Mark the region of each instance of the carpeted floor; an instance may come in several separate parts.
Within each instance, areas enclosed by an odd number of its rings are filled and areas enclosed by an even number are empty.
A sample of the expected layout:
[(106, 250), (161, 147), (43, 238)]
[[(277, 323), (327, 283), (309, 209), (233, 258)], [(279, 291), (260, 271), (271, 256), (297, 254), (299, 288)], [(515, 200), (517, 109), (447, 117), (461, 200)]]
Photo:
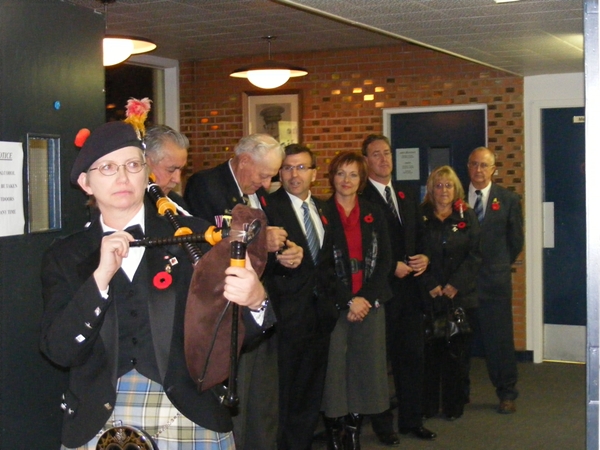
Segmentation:
[[(585, 422), (586, 402), (585, 365), (554, 363), (519, 363), (519, 384), (520, 396), (517, 402), (517, 414), (501, 415), (496, 412), (497, 402), (494, 390), (488, 378), (483, 358), (473, 358), (471, 374), (471, 403), (465, 407), (465, 415), (452, 423), (438, 416), (425, 421), (425, 426), (438, 434), (436, 441), (426, 442), (413, 437), (400, 435), (400, 445), (396, 448), (408, 450), (426, 450), (430, 449), (447, 450), (569, 450), (585, 448), (586, 434)], [(369, 424), (365, 423), (361, 440), (363, 450), (380, 450), (386, 447), (379, 443)], [(325, 443), (316, 441), (313, 446), (314, 450), (326, 449)]]

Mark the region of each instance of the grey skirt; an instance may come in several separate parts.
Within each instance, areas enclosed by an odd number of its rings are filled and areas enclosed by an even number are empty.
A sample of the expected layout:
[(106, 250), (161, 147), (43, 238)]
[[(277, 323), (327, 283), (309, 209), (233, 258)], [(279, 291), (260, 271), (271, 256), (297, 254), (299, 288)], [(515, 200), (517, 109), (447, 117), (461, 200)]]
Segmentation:
[(332, 333), (329, 350), (329, 357), (322, 406), (325, 416), (330, 417), (341, 417), (349, 413), (372, 414), (383, 412), (389, 408), (389, 393), (387, 371), (385, 324), (385, 308), (372, 308), (363, 321), (354, 323), (347, 321), (347, 312), (342, 312)]

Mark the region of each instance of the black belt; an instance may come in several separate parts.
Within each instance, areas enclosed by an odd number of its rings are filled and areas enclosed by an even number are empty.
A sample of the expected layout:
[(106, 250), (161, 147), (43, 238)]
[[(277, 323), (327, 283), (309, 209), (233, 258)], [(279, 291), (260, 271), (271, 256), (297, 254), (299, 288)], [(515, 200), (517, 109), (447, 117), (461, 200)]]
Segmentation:
[(364, 263), (361, 259), (360, 261), (355, 258), (350, 258), (350, 263), (351, 273), (354, 274), (364, 269)]

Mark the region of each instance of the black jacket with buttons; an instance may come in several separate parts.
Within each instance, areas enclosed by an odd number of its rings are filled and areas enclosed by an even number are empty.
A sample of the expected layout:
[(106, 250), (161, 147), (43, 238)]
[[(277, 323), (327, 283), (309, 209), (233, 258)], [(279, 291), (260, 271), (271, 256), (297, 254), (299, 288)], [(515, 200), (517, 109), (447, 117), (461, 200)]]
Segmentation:
[(423, 228), (423, 238), (424, 252), (430, 257), (430, 264), (426, 272), (417, 279), (424, 292), (423, 297), (430, 300), (429, 291), (438, 286), (444, 287), (447, 283), (456, 288), (458, 292), (454, 299), (454, 305), (466, 308), (477, 307), (476, 280), (481, 261), (479, 246), (480, 238), (480, 226), (472, 209), (467, 209), (461, 217), (459, 212), (454, 210), (444, 221), (440, 221), (434, 214), (432, 205), (426, 204), (421, 207), (420, 224)]
[[(62, 436), (62, 443), (69, 448), (85, 445), (103, 427), (110, 416), (116, 397), (116, 386), (119, 363), (119, 315), (123, 312), (117, 309), (109, 288), (109, 298), (105, 300), (101, 295), (93, 277), (93, 271), (98, 267), (102, 234), (101, 224), (96, 219), (87, 229), (54, 242), (44, 255), (42, 275), (44, 306), (41, 328), (41, 350), (54, 364), (70, 369), (69, 385), (62, 401), (64, 412)], [(162, 385), (170, 400), (181, 413), (200, 426), (219, 432), (231, 431), (232, 423), (229, 409), (221, 405), (212, 389), (199, 394), (196, 386), (189, 374), (185, 361), (183, 328), (185, 307), (192, 270), (188, 255), (180, 246), (147, 247), (131, 286), (138, 298), (146, 298), (156, 366)], [(146, 200), (145, 211), (145, 230), (147, 236), (156, 237), (173, 236), (173, 229), (166, 219), (158, 215), (154, 206)], [(159, 289), (153, 282), (154, 276), (165, 269), (166, 262), (174, 256), (178, 262), (171, 270), (172, 284), (165, 289)], [(182, 224), (191, 228), (196, 232), (203, 232), (209, 225), (201, 219), (181, 217)], [(246, 337), (260, 332), (259, 326), (245, 313)]]

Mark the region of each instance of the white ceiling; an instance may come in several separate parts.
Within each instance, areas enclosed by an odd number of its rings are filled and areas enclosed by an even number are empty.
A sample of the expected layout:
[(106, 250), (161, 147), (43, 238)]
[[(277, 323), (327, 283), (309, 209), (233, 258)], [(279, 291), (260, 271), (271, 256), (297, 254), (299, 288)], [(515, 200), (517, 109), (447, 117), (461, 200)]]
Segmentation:
[[(262, 36), (273, 35), (278, 37), (272, 44), (272, 54), (388, 45), (397, 43), (399, 39), (448, 53), (523, 76), (545, 74), (583, 72), (583, 0), (521, 0), (513, 3), (497, 4), (492, 0), (190, 0), (118, 0), (108, 6), (107, 32), (141, 36), (153, 40), (158, 46), (153, 55), (180, 60), (200, 60), (264, 54), (266, 60), (268, 47)], [(100, 0), (63, 0), (104, 14), (104, 7)]]

